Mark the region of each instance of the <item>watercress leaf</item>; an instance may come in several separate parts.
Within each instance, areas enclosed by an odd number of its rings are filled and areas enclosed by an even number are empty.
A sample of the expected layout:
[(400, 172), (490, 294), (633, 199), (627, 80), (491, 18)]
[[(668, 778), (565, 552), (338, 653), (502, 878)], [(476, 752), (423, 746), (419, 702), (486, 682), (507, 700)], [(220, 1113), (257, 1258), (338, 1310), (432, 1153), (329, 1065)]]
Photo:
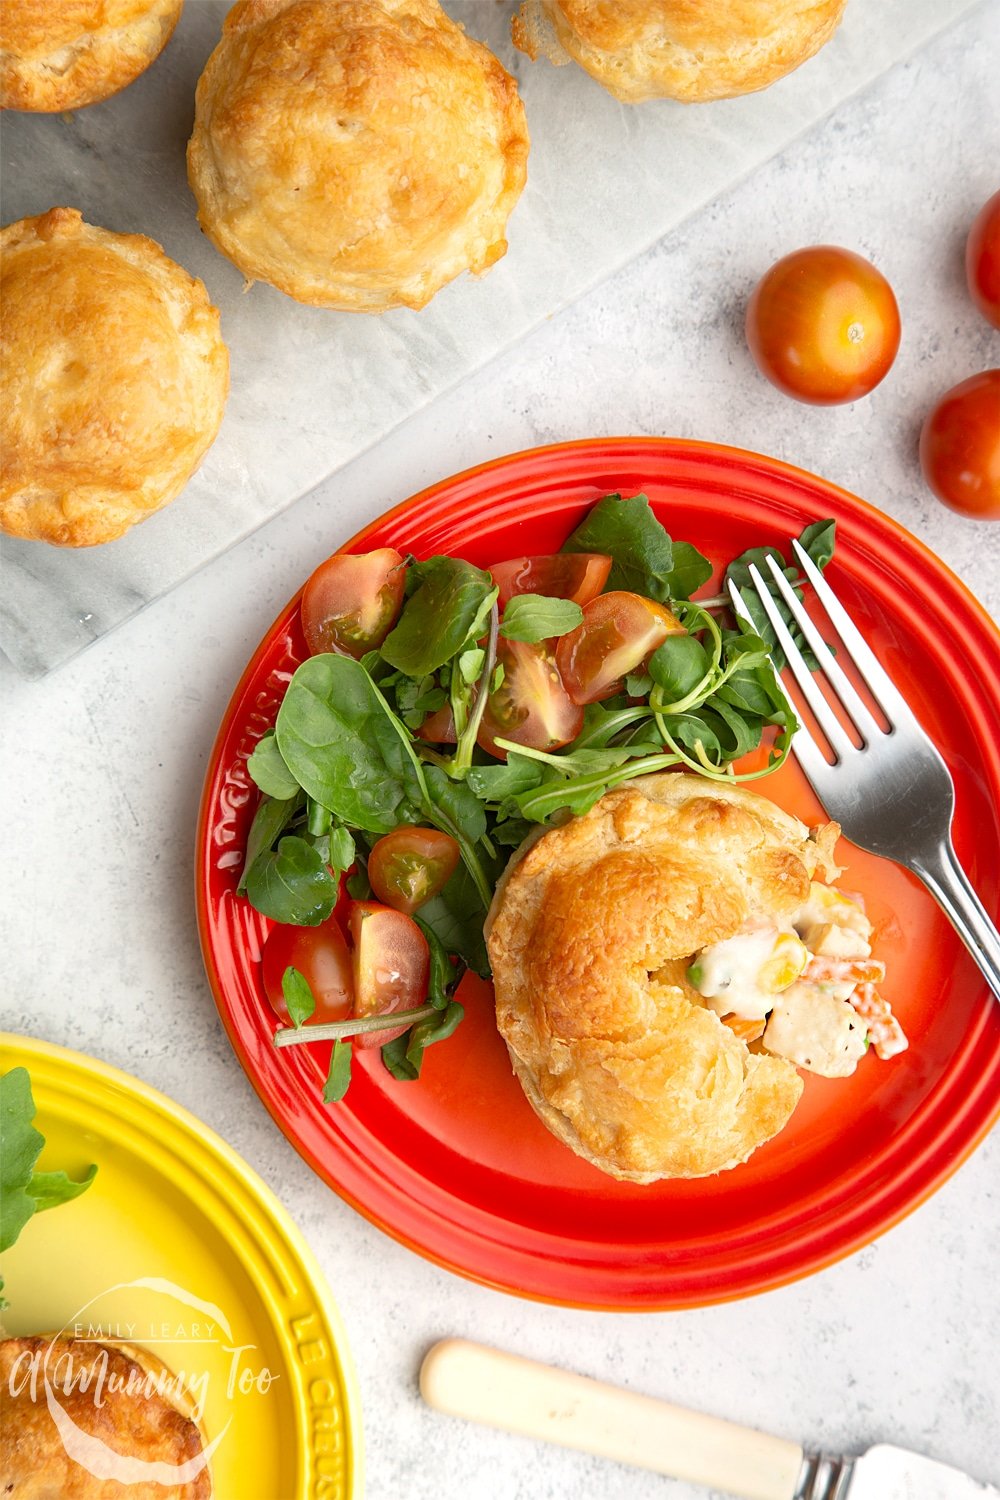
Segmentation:
[(420, 794), (412, 762), (369, 675), (357, 661), (345, 656), (326, 654), (311, 657), (296, 670), (277, 715), (276, 736), (283, 757), (307, 793), (330, 809), (339, 822), (378, 834), (390, 832), (402, 822), (418, 822)]
[(96, 1164), (91, 1164), (83, 1178), (77, 1181), (72, 1179), (62, 1170), (49, 1172), (33, 1173), (26, 1190), (29, 1196), (34, 1199), (36, 1212), (41, 1212), (56, 1207), (81, 1195), (93, 1182), (98, 1169)]
[(507, 603), (499, 630), (500, 635), (510, 640), (533, 643), (565, 635), (579, 626), (583, 620), (583, 609), (573, 600), (526, 593), (514, 597)]
[(384, 1066), (396, 1080), (402, 1082), (415, 1081), (419, 1076), (419, 1062), (416, 1066), (406, 1057), (410, 1034), (411, 1029), (381, 1047), (381, 1055)]
[(695, 591), (709, 580), (713, 571), (712, 563), (690, 543), (676, 540), (672, 542), (673, 558), (673, 565), (666, 577), (670, 598), (674, 600), (688, 600)]
[(506, 762), (472, 766), (466, 775), (466, 784), (476, 797), (486, 802), (499, 802), (509, 796), (538, 785), (543, 778), (543, 766), (538, 762), (510, 751)]
[(836, 533), (836, 522), (832, 519), (814, 522), (805, 528), (799, 538), (799, 542), (811, 559), (820, 569), (824, 569), (831, 559), (834, 553)]
[(285, 762), (277, 745), (273, 731), (268, 731), (259, 741), (247, 761), (247, 770), (256, 784), (265, 795), (281, 800), (293, 799), (299, 789), (299, 784)]
[(329, 857), (328, 862), (335, 872), (343, 872), (351, 868), (355, 861), (356, 855), (356, 842), (347, 828), (339, 825), (331, 829), (329, 841)]
[(665, 529), (652, 513), (647, 496), (639, 494), (626, 499), (619, 494), (611, 494), (599, 501), (562, 546), (563, 552), (600, 552), (610, 555), (613, 561), (606, 589), (632, 591), (661, 602), (670, 599), (670, 577), (674, 564), (672, 541)]
[(367, 865), (358, 864), (358, 868), (346, 879), (345, 886), (348, 894), (353, 900), (362, 901), (371, 899), (373, 893), (367, 871)]
[(718, 699), (726, 702), (745, 714), (755, 715), (764, 720), (769, 720), (774, 705), (772, 697), (766, 690), (756, 673), (742, 669), (733, 673), (722, 686), (713, 695), (713, 703)]
[(770, 581), (770, 572), (767, 562), (767, 557), (773, 557), (784, 571), (788, 566), (787, 561), (780, 549), (772, 545), (747, 549), (727, 566), (724, 577), (726, 584), (733, 582), (738, 588), (753, 587), (750, 571), (750, 566), (756, 566), (766, 583)]
[(28, 1071), (21, 1066), (8, 1071), (0, 1080), (0, 1252), (12, 1247), (25, 1224), (35, 1212), (35, 1202), (26, 1190), (31, 1179), (36, 1161), (44, 1145), (44, 1137), (32, 1124), (35, 1112)]
[(768, 661), (769, 651), (767, 642), (747, 629), (737, 632), (725, 632), (723, 638), (724, 659), (727, 665), (739, 660), (743, 669)]
[(324, 1103), (332, 1104), (341, 1100), (347, 1092), (351, 1077), (352, 1049), (349, 1043), (342, 1039), (337, 1039), (333, 1046), (327, 1078), (323, 1090), (322, 1096)]
[(445, 950), (461, 957), (469, 968), (484, 977), (489, 977), (490, 971), (483, 930), (486, 913), (475, 884), (465, 864), (461, 863), (442, 891), (420, 907), (421, 922), (433, 930)]
[(664, 693), (668, 702), (678, 702), (693, 691), (709, 671), (711, 664), (708, 654), (699, 641), (690, 635), (674, 635), (668, 637), (650, 658), (649, 671), (654, 682)]
[(251, 867), (246, 886), (247, 898), (256, 910), (278, 922), (303, 926), (317, 926), (330, 916), (337, 900), (338, 886), (319, 851), (300, 837), (287, 835), (280, 840), (277, 849), (264, 851)]
[(748, 753), (760, 744), (763, 727), (762, 721), (757, 718), (745, 718), (741, 712), (732, 705), (713, 696), (702, 711), (707, 723), (713, 728), (726, 758), (736, 759)]
[(314, 1014), (316, 1003), (315, 997), (308, 982), (303, 974), (293, 966), (287, 966), (282, 977), (282, 992), (292, 1024), (298, 1028)]
[(406, 602), (396, 625), (381, 646), (383, 660), (409, 676), (420, 679), (435, 671), (459, 652), (466, 643), (484, 630), (485, 622), (497, 592), (489, 574), (458, 558), (439, 556), (411, 566), (408, 580), (413, 579), (417, 586)]
[(699, 742), (708, 756), (715, 759), (722, 758), (722, 747), (716, 734), (703, 714), (690, 712), (668, 716), (665, 720), (666, 728), (672, 739), (690, 750), (696, 750)]
[(520, 845), (536, 825), (518, 816), (506, 818), (495, 826), (491, 835), (494, 844), (504, 848), (515, 848)]
[(625, 687), (626, 695), (630, 698), (647, 698), (653, 684), (652, 676), (647, 672), (641, 671), (628, 674), (625, 680)]
[(240, 894), (244, 893), (249, 872), (258, 857), (264, 850), (269, 849), (297, 813), (305, 801), (305, 794), (298, 788), (296, 795), (289, 799), (275, 799), (264, 796), (256, 809), (248, 837), (246, 855), (237, 890)]
[(438, 766), (428, 765), (425, 769), (425, 780), (432, 803), (443, 811), (447, 820), (471, 843), (477, 843), (486, 833), (486, 814), (478, 796), (467, 783), (454, 781)]
[[(457, 667), (462, 681), (467, 687), (476, 684), (482, 674), (486, 659), (486, 652), (482, 648), (476, 647), (462, 652), (457, 659)], [(442, 692), (442, 704), (445, 696)]]

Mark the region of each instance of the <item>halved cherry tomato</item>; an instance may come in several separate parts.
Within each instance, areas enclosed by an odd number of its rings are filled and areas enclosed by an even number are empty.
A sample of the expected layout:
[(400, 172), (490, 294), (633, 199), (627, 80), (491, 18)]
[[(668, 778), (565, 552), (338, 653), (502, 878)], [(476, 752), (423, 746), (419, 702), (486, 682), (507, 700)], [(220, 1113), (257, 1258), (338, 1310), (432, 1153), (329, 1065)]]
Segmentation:
[(406, 567), (401, 555), (391, 547), (359, 555), (335, 554), (319, 566), (306, 583), (301, 600), (302, 623), (310, 655), (336, 651), (360, 659), (366, 652), (380, 645), (394, 624), (403, 603)]
[(884, 378), (895, 359), (900, 339), (900, 320), (896, 300), (888, 281), (869, 261), (851, 251), (833, 246), (815, 246), (798, 250), (775, 263), (756, 286), (746, 310), (746, 336), (752, 356), (762, 373), (786, 395), (811, 404), (836, 404), (853, 401), (869, 393)]
[[(426, 998), (429, 969), (429, 949), (425, 937), (411, 917), (389, 907), (370, 902), (357, 902), (351, 908), (349, 926), (353, 944), (354, 1015), (358, 1018), (375, 1015), (386, 1015), (420, 1006)], [(355, 1047), (368, 1048), (381, 1047), (406, 1031), (406, 1025), (397, 1028), (359, 1034), (352, 1040)]]
[(584, 705), (605, 699), (623, 691), (625, 675), (640, 668), (669, 635), (686, 633), (684, 627), (665, 606), (628, 591), (613, 591), (599, 596), (584, 607), (584, 619), (579, 627), (559, 639), (556, 650), (556, 663), (567, 693), (575, 703)]
[(985, 371), (962, 382), (944, 395), (926, 418), (920, 436), (920, 460), (927, 483), (941, 501), (965, 515), (984, 520), (1000, 518), (1000, 368)]
[(606, 583), (612, 564), (611, 556), (597, 553), (561, 553), (552, 555), (525, 556), (490, 565), (489, 571), (499, 591), (498, 606), (501, 611), (513, 596), (527, 593), (569, 599), (582, 605), (598, 595)]
[(445, 832), (430, 828), (403, 826), (380, 838), (372, 849), (368, 861), (368, 873), (373, 892), (382, 903), (410, 915), (442, 890), (456, 869), (460, 859), (458, 842)]
[(426, 717), (417, 732), (417, 737), (430, 743), (451, 744), (457, 743), (457, 732), (453, 712), (450, 704), (446, 704)]
[(298, 970), (308, 982), (317, 1002), (311, 1021), (324, 1022), (343, 1020), (351, 1014), (354, 997), (351, 961), (344, 935), (335, 917), (315, 927), (277, 925), (266, 939), (262, 957), (262, 979), (267, 997), (276, 1013), (287, 1023), (289, 1016), (283, 995), (282, 980), (286, 969), (291, 966)]
[(476, 741), (488, 754), (505, 760), (507, 752), (495, 743), (498, 737), (530, 748), (547, 751), (558, 749), (575, 738), (583, 726), (583, 712), (569, 697), (561, 681), (552, 652), (545, 643), (529, 643), (503, 639), (498, 644), (497, 662), (503, 669), (502, 681), (497, 689), (489, 693)]
[(996, 328), (1000, 328), (1000, 190), (985, 203), (973, 224), (968, 237), (966, 249), (966, 272), (970, 294), (985, 318)]

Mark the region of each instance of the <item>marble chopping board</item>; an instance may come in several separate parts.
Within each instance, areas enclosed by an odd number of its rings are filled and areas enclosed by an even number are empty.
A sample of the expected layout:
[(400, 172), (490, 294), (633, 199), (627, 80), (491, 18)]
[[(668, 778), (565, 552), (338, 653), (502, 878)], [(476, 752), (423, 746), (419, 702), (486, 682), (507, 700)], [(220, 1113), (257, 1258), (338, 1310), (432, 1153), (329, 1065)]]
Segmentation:
[[(219, 35), (226, 0), (188, 0), (175, 38), (148, 73), (118, 97), (67, 116), (4, 115), (0, 207), (4, 223), (64, 203), (109, 229), (150, 234), (187, 269), (203, 278), (220, 311), (232, 359), (232, 390), (222, 430), (201, 468), (178, 500), (116, 542), (79, 551), (3, 538), (0, 598), (0, 646), (25, 676), (42, 676), (240, 540), (429, 402), (631, 259), (677, 224), (977, 5), (982, 0), (851, 0), (835, 39), (805, 66), (763, 93), (695, 107), (664, 100), (636, 107), (620, 105), (578, 68), (529, 63), (508, 39), (512, 5), (499, 0), (446, 0), (446, 9), (494, 51), (519, 80), (532, 136), (528, 186), (509, 224), (509, 255), (484, 279), (459, 278), (419, 314), (403, 309), (378, 317), (304, 308), (262, 283), (245, 292), (242, 275), (201, 236), (185, 174), (184, 152), (192, 121), (194, 84)], [(406, 497), (386, 494), (386, 507)], [(331, 550), (346, 538), (331, 534)]]

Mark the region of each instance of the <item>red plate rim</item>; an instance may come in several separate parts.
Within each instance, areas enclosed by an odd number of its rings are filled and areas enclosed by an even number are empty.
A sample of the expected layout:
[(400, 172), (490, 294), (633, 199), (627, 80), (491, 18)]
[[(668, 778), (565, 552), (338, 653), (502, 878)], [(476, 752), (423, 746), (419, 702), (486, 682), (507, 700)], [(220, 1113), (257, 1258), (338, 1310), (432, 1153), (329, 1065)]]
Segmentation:
[[(196, 902), (203, 957), (216, 1004), (234, 1049), (262, 1100), (287, 1138), (329, 1186), (376, 1226), (426, 1259), (482, 1284), (547, 1303), (605, 1310), (655, 1310), (716, 1304), (794, 1282), (850, 1254), (906, 1217), (951, 1176), (1000, 1117), (1000, 1036), (990, 1045), (991, 1010), (984, 1005), (954, 1061), (979, 1053), (980, 1070), (974, 1084), (947, 1074), (898, 1133), (914, 1149), (896, 1178), (869, 1197), (858, 1191), (870, 1175), (860, 1169), (833, 1225), (810, 1229), (808, 1211), (789, 1214), (785, 1228), (757, 1249), (741, 1246), (739, 1268), (672, 1286), (669, 1270), (566, 1259), (555, 1274), (539, 1274), (536, 1249), (500, 1245), (496, 1219), (476, 1208), (466, 1215), (475, 1222), (441, 1231), (434, 1202), (415, 1203), (405, 1182), (393, 1182), (351, 1153), (362, 1138), (377, 1154), (380, 1144), (361, 1127), (331, 1165), (319, 1153), (326, 1140), (308, 1118), (284, 1110), (272, 1064), (275, 1050), (241, 1031), (216, 963), (208, 897), (210, 825), (217, 804), (222, 754), (246, 695), (274, 638), (292, 619), (301, 589), (269, 628), (233, 692), (212, 750), (199, 815), (196, 852)], [(436, 550), (434, 527), (450, 529), (458, 501), (474, 502), (488, 478), (490, 516), (514, 523), (537, 512), (539, 498), (572, 482), (602, 488), (602, 466), (620, 473), (634, 463), (636, 488), (642, 488), (642, 469), (672, 463), (671, 483), (679, 476), (702, 491), (760, 499), (762, 485), (778, 482), (787, 516), (798, 523), (830, 514), (846, 527), (855, 574), (888, 567), (910, 587), (919, 610), (931, 584), (961, 610), (964, 645), (980, 652), (981, 675), (1000, 680), (1000, 633), (981, 604), (931, 550), (877, 507), (802, 469), (751, 451), (692, 440), (618, 437), (561, 443), (496, 458), (435, 483), (385, 513), (353, 536), (340, 550), (355, 551), (403, 517), (420, 522), (429, 550)], [(979, 735), (978, 749), (996, 808), (1000, 806), (1000, 733)], [(965, 704), (982, 731), (991, 729), (985, 701)], [(435, 1185), (430, 1198), (448, 1199)]]

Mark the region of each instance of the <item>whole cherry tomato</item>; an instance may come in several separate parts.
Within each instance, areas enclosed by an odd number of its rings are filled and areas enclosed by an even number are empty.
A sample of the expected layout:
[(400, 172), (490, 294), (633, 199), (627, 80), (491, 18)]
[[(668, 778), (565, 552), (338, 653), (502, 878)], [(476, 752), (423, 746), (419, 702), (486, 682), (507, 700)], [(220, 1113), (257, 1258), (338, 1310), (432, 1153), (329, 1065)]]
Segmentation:
[(754, 289), (746, 313), (746, 335), (751, 353), (761, 372), (786, 395), (811, 404), (836, 404), (853, 401), (869, 393), (884, 378), (895, 359), (900, 339), (900, 320), (896, 300), (887, 279), (868, 261), (851, 251), (834, 246), (816, 246), (796, 251), (774, 264)]
[(685, 633), (684, 627), (665, 606), (639, 595), (624, 591), (613, 591), (599, 596), (584, 607), (583, 623), (557, 641), (556, 663), (568, 694), (575, 703), (583, 705), (611, 697), (623, 690), (625, 677), (641, 667), (670, 634)]
[(552, 751), (570, 742), (579, 734), (583, 723), (583, 711), (570, 699), (560, 678), (551, 649), (544, 643), (531, 643), (502, 639), (498, 644), (497, 663), (502, 669), (502, 679), (498, 687), (489, 693), (477, 737), (478, 744), (492, 756), (505, 760), (507, 751), (495, 743), (499, 737), (536, 750)]
[[(425, 937), (411, 917), (389, 907), (370, 902), (356, 902), (350, 910), (349, 925), (353, 945), (354, 1016), (360, 1018), (375, 1015), (386, 1015), (420, 1006), (426, 999), (429, 970), (429, 949)], [(407, 1030), (405, 1026), (359, 1034), (353, 1038), (353, 1046), (363, 1048), (381, 1047)]]
[(342, 1020), (351, 1014), (354, 996), (351, 961), (344, 935), (336, 919), (331, 918), (314, 928), (280, 925), (273, 928), (265, 943), (262, 958), (262, 978), (266, 994), (275, 1012), (287, 1023), (289, 1017), (283, 994), (282, 982), (286, 969), (294, 966), (307, 981), (316, 999), (316, 1009), (310, 1021), (323, 1022)]
[(513, 596), (528, 593), (568, 599), (582, 605), (598, 595), (604, 587), (612, 566), (612, 557), (599, 553), (560, 553), (552, 555), (524, 556), (491, 565), (488, 569), (499, 591), (498, 606), (501, 612)]
[(310, 655), (336, 651), (360, 659), (366, 652), (379, 646), (391, 629), (402, 607), (405, 586), (406, 566), (401, 555), (390, 547), (364, 554), (335, 554), (317, 568), (304, 586), (301, 604), (302, 623)]
[(920, 436), (920, 460), (927, 483), (938, 498), (957, 511), (978, 519), (1000, 519), (1000, 369), (991, 369), (969, 378), (946, 393), (926, 418)]
[(430, 828), (403, 826), (380, 838), (372, 848), (368, 861), (368, 876), (374, 893), (380, 901), (410, 916), (444, 888), (459, 863), (460, 853), (457, 841), (445, 832)]
[(972, 226), (966, 244), (966, 274), (970, 294), (985, 318), (996, 328), (1000, 328), (1000, 190), (985, 203)]

